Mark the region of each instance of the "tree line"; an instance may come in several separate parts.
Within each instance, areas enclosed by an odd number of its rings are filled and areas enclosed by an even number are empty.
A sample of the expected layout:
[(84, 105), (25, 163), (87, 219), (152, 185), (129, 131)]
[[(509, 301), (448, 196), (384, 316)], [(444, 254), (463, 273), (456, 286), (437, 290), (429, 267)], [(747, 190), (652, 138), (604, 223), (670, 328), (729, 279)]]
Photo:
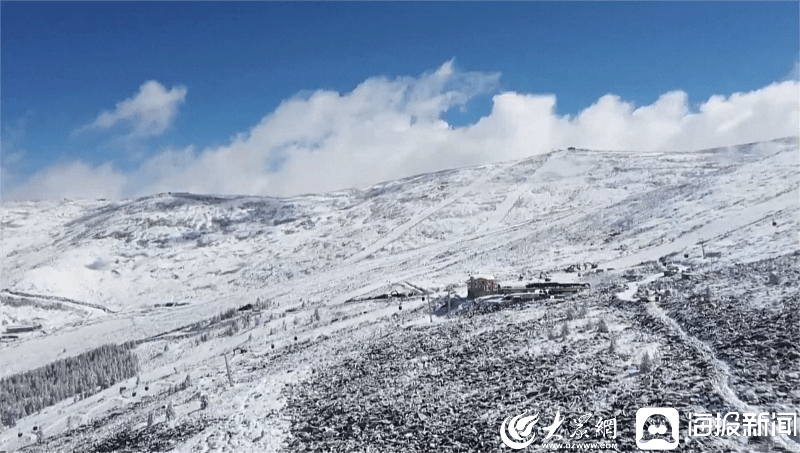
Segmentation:
[(136, 356), (131, 350), (136, 343), (129, 342), (122, 345), (114, 344), (107, 344), (73, 357), (61, 359), (36, 369), (13, 375), (0, 379), (0, 422), (6, 426), (14, 426), (17, 420), (37, 412), (44, 408), (70, 397), (82, 399), (138, 374), (139, 364)]

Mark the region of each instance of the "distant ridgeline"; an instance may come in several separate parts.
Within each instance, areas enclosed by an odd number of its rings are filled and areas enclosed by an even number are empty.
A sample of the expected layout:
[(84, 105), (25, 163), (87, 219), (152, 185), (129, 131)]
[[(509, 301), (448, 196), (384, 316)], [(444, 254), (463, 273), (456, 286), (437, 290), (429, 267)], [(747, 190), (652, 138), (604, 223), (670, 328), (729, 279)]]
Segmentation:
[(14, 426), (17, 420), (37, 412), (62, 400), (75, 396), (82, 399), (109, 387), (120, 381), (136, 376), (139, 370), (138, 358), (130, 351), (136, 344), (130, 341), (122, 345), (112, 344), (104, 345), (76, 356), (58, 360), (39, 368), (0, 379), (0, 422), (6, 426)]

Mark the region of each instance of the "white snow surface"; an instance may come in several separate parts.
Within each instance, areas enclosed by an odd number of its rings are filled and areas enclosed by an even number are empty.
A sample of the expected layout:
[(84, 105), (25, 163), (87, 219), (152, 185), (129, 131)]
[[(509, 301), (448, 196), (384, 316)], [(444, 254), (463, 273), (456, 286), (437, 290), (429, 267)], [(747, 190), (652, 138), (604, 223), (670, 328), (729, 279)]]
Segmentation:
[[(359, 189), (287, 198), (164, 194), (123, 201), (80, 200), (9, 202), (2, 203), (2, 291), (68, 299), (56, 309), (41, 305), (2, 306), (0, 317), (5, 324), (41, 323), (45, 330), (19, 336), (19, 340), (2, 344), (0, 376), (9, 376), (108, 343), (145, 338), (182, 327), (260, 298), (273, 302), (277, 312), (301, 306), (298, 316), (308, 316), (315, 307), (325, 316), (350, 315), (345, 322), (296, 330), (303, 339), (334, 334), (337, 330), (386, 322), (397, 309), (386, 303), (345, 303), (351, 299), (407, 283), (434, 294), (453, 284), (465, 291), (467, 276), (479, 272), (492, 273), (498, 280), (513, 282), (523, 273), (529, 281), (541, 271), (554, 274), (572, 264), (590, 262), (602, 269), (623, 269), (668, 256), (688, 266), (703, 260), (700, 243), (720, 261), (755, 261), (799, 249), (800, 175), (797, 137), (775, 141), (687, 153), (646, 153), (579, 150), (484, 166), (422, 175)], [(210, 387), (220, 370), (220, 355), (248, 338), (244, 334), (208, 344), (208, 353), (173, 354), (146, 368), (146, 379), (156, 382), (181, 381), (177, 370), (189, 370)], [(266, 375), (251, 388), (233, 387), (214, 397), (230, 416), (261, 417), (265, 411), (280, 406), (276, 388), (303, 373), (299, 364), (294, 374)], [(290, 333), (269, 334), (277, 320), (252, 331), (259, 349), (291, 343)], [(270, 443), (254, 447), (231, 443), (234, 451), (277, 449), (286, 424), (278, 421), (265, 433)], [(53, 407), (23, 423), (66, 424), (62, 407)], [(78, 412), (87, 418), (93, 400), (125, 399), (111, 390), (80, 402)], [(16, 430), (0, 434), (0, 449), (19, 448)], [(428, 315), (409, 316), (407, 324), (428, 322)], [(424, 306), (417, 298), (404, 311)], [(170, 302), (188, 305), (167, 308), (155, 306)], [(99, 305), (108, 311), (90, 308), (79, 303)], [(248, 400), (257, 391), (268, 396)]]

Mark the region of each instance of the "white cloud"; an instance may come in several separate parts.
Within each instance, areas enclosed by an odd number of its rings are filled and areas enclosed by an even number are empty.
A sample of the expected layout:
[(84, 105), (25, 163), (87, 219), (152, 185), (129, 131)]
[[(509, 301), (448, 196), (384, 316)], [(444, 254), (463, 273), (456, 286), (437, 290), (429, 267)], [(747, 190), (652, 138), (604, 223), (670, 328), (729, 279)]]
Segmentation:
[(34, 175), (21, 185), (11, 188), (9, 198), (33, 200), (44, 199), (82, 199), (101, 198), (114, 199), (123, 197), (127, 180), (126, 176), (114, 170), (109, 163), (94, 167), (88, 165), (82, 162), (74, 162), (69, 164), (50, 167)]
[(168, 91), (160, 82), (150, 80), (142, 84), (137, 94), (116, 104), (116, 108), (112, 111), (104, 111), (91, 123), (78, 129), (77, 134), (86, 130), (109, 129), (123, 122), (131, 126), (130, 137), (139, 138), (153, 136), (161, 134), (170, 126), (177, 115), (179, 105), (185, 101), (187, 90), (184, 86), (176, 86)]
[(449, 61), (435, 72), (418, 77), (370, 78), (348, 93), (320, 91), (287, 100), (246, 133), (239, 134), (227, 145), (196, 152), (193, 148), (166, 151), (144, 162), (139, 170), (123, 175), (106, 167), (62, 167), (46, 170), (48, 184), (29, 185), (27, 196), (66, 196), (59, 183), (70, 184), (71, 178), (54, 175), (95, 174), (100, 178), (80, 191), (88, 196), (136, 196), (165, 191), (266, 195), (278, 196), (358, 187), (420, 173), (529, 156), (571, 146), (602, 149), (650, 151), (691, 150), (774, 139), (798, 134), (800, 83), (786, 80), (751, 92), (712, 97), (694, 110), (689, 107), (687, 94), (681, 91), (667, 92), (651, 105), (636, 106), (609, 93), (574, 117), (556, 114), (556, 95), (506, 92), (494, 96), (492, 112), (473, 125), (454, 128), (441, 119), (445, 111), (462, 106), (477, 94), (492, 92), (497, 86), (500, 75), (459, 71)]
[(0, 141), (0, 195), (6, 187), (13, 186), (18, 182), (17, 170), (17, 166), (22, 163), (28, 154), (27, 150), (23, 148), (26, 132), (26, 128), (28, 119), (31, 115), (30, 111), (10, 124), (6, 122), (2, 124), (2, 138)]
[(800, 81), (800, 61), (796, 61), (793, 68), (789, 74), (785, 79), (785, 80), (792, 81)]

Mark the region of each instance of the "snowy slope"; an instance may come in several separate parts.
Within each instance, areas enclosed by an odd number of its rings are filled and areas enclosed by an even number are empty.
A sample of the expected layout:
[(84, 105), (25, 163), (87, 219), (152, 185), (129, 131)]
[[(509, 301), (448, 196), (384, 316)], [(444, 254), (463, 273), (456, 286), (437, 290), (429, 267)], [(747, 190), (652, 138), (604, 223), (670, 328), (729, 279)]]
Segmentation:
[[(287, 198), (163, 194), (117, 202), (94, 200), (2, 203), (2, 291), (32, 295), (31, 301), (54, 296), (69, 299), (56, 310), (33, 304), (3, 305), (0, 317), (7, 324), (40, 322), (47, 328), (2, 345), (2, 376), (38, 367), (58, 358), (73, 355), (105, 343), (152, 337), (259, 299), (273, 301), (276, 313), (297, 306), (304, 317), (317, 307), (330, 316), (366, 316), (364, 323), (387, 318), (394, 312), (373, 304), (347, 304), (348, 300), (408, 282), (436, 294), (450, 284), (462, 286), (469, 273), (490, 272), (502, 280), (562, 269), (574, 263), (593, 262), (600, 268), (627, 268), (668, 256), (689, 267), (703, 262), (701, 242), (723, 262), (752, 262), (799, 249), (800, 173), (797, 138), (688, 153), (643, 153), (587, 150), (561, 151), (517, 161), (416, 176), (367, 188)], [(185, 367), (201, 359), (194, 355), (174, 358), (174, 363)], [(269, 326), (255, 332), (257, 337), (271, 337)], [(217, 343), (215, 355), (233, 346)], [(88, 308), (81, 303), (102, 306), (106, 311)], [(361, 321), (339, 327), (354, 330)], [(187, 305), (164, 308), (169, 301)]]
[(773, 142), (692, 153), (644, 154), (577, 150), (519, 161), (413, 177), (364, 189), (284, 199), (163, 194), (124, 202), (84, 201), (5, 203), (3, 211), (3, 252), (2, 289), (41, 295), (52, 295), (97, 304), (121, 313), (108, 321), (117, 325), (124, 316), (167, 302), (212, 303), (217, 310), (263, 294), (270, 297), (321, 299), (399, 271), (423, 274), (420, 264), (445, 266), (457, 256), (443, 278), (458, 282), (471, 271), (483, 269), (499, 274), (519, 275), (519, 269), (551, 269), (582, 261), (606, 263), (608, 267), (625, 267), (666, 255), (688, 253), (693, 260), (701, 255), (699, 242), (733, 260), (754, 260), (779, 250), (797, 248), (798, 162), (796, 138)]

